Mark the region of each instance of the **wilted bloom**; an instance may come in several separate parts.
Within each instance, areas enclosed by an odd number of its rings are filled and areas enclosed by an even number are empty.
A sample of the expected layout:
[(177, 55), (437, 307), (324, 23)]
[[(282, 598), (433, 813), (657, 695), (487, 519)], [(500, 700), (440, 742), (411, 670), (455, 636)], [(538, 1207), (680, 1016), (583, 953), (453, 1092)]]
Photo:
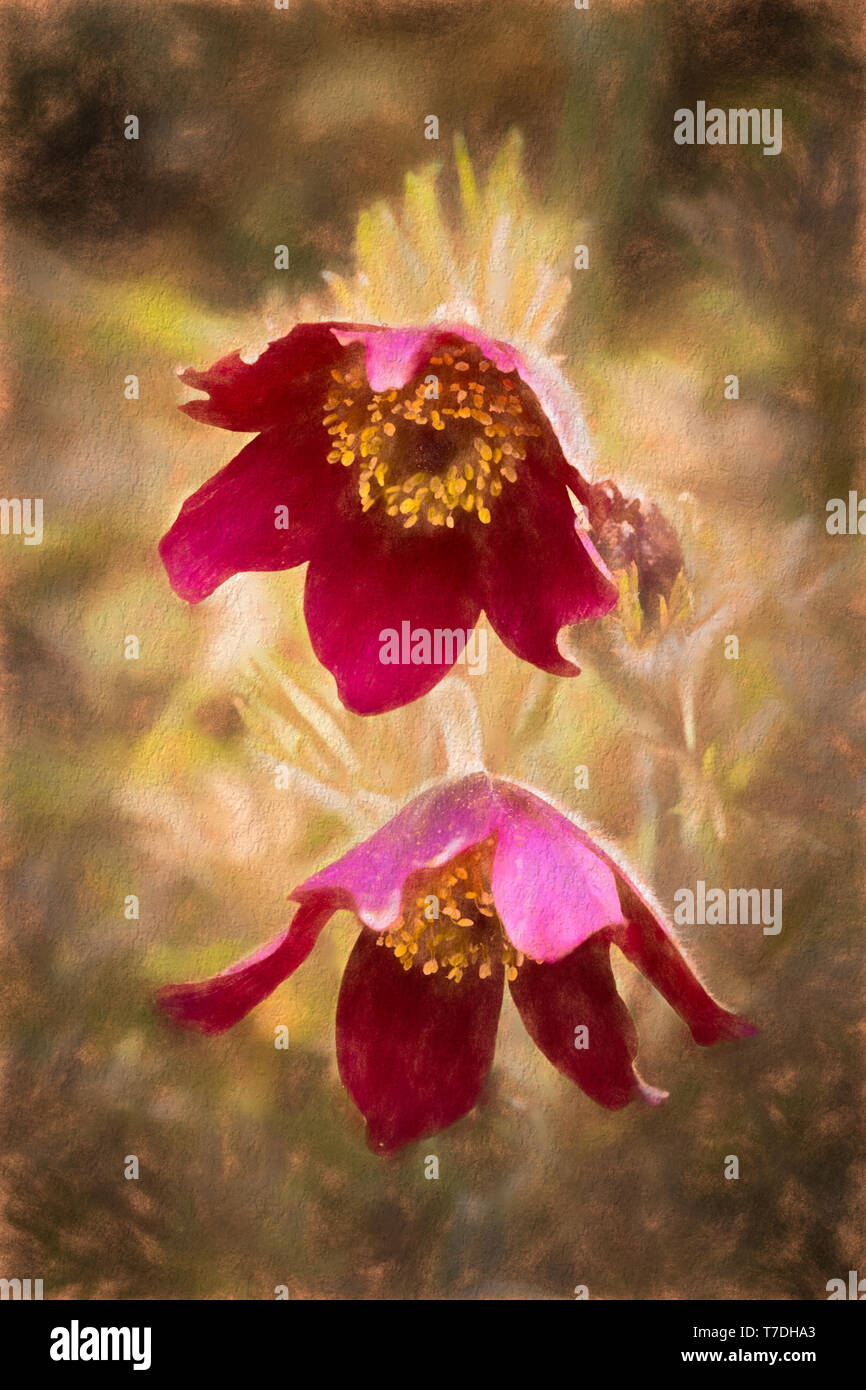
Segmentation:
[(637, 1032), (616, 987), (608, 954), (613, 943), (637, 966), (684, 1019), (701, 1045), (754, 1033), (751, 1024), (717, 1004), (696, 978), (665, 924), (615, 862), (549, 803), (519, 786), (481, 773), (435, 787), (417, 797), (373, 836), (293, 890), (300, 907), (287, 931), (257, 953), (210, 980), (164, 988), (158, 998), (164, 1013), (184, 1026), (215, 1034), (231, 1027), (304, 961), (331, 914), (342, 907), (354, 911), (363, 925), (344, 972), (336, 1015), (337, 1058), (342, 1081), (366, 1119), (371, 1147), (384, 1152), (440, 1130), (464, 1116), (476, 1103), (492, 1061), (505, 980), (532, 1039), (557, 1069), (603, 1106), (617, 1109), (638, 1095), (655, 1104), (667, 1095), (646, 1085), (634, 1070)]
[(647, 616), (655, 616), (660, 598), (670, 599), (677, 578), (682, 574), (684, 559), (681, 544), (674, 528), (655, 503), (625, 498), (612, 479), (595, 484), (574, 483), (575, 493), (585, 506), (591, 535), (610, 570), (616, 573), (635, 567), (640, 603)]
[(579, 669), (558, 650), (557, 635), (564, 625), (606, 614), (617, 603), (617, 587), (588, 535), (577, 525), (572, 497), (575, 477), (517, 351), (465, 324), (396, 329), (339, 323), (307, 323), (275, 342), (251, 365), (234, 353), (204, 372), (187, 370), (181, 380), (209, 395), (181, 407), (193, 418), (228, 429), (259, 433), (232, 462), (188, 499), (159, 547), (174, 589), (194, 603), (239, 571), (288, 569), (308, 561), (304, 609), (314, 651), (335, 677), (343, 704), (359, 714), (377, 713), (403, 705), (429, 691), (453, 664), (455, 643), (439, 644), (433, 661), (390, 665), (380, 659), (385, 631), (469, 632), (483, 611), (503, 642), (517, 655), (551, 674), (574, 675)]

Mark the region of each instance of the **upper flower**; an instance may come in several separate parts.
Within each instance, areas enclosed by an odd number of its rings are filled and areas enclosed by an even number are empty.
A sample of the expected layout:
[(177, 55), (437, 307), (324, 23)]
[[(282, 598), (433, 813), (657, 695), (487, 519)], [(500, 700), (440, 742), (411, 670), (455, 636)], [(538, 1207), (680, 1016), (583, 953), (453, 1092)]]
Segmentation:
[(560, 652), (556, 638), (563, 625), (605, 614), (617, 603), (618, 589), (591, 540), (577, 524), (571, 494), (584, 482), (567, 460), (518, 352), (464, 324), (395, 329), (339, 323), (300, 324), (249, 365), (235, 352), (204, 372), (187, 370), (180, 379), (210, 396), (180, 407), (193, 418), (228, 429), (259, 433), (232, 462), (188, 499), (159, 547), (173, 586), (182, 597), (197, 603), (237, 571), (287, 569), (308, 561), (304, 608), (314, 651), (333, 674), (346, 707), (363, 715), (395, 708), (428, 692), (448, 670), (459, 646), (439, 643), (431, 664), (384, 664), (380, 659), (384, 630), (471, 631), (482, 610), (505, 644), (519, 656), (554, 674), (575, 675), (579, 669)]
[(718, 1005), (696, 978), (662, 919), (616, 862), (550, 804), (518, 785), (480, 774), (437, 786), (419, 796), (373, 836), (293, 890), (300, 907), (288, 931), (252, 956), (210, 980), (165, 988), (158, 998), (165, 1013), (182, 1025), (214, 1034), (232, 1026), (302, 963), (334, 910), (348, 907), (363, 924), (343, 978), (337, 1010), (337, 1055), (342, 1080), (366, 1119), (371, 1146), (387, 1151), (450, 1125), (475, 1106), (492, 1060), (505, 979), (530, 1035), (553, 1065), (602, 1105), (618, 1109), (638, 1095), (655, 1104), (667, 1094), (645, 1085), (633, 1067), (638, 1035), (616, 988), (608, 954), (613, 943), (640, 969), (685, 1020), (698, 1044), (754, 1033), (752, 1025)]

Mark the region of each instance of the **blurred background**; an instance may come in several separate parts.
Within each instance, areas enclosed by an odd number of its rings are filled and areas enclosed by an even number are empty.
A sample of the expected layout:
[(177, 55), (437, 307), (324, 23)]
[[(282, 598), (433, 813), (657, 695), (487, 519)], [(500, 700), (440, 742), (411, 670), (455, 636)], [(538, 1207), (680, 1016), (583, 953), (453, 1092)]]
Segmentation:
[[(44, 498), (44, 543), (0, 537), (5, 667), (0, 1272), (43, 1279), (46, 1298), (270, 1298), (280, 1284), (295, 1298), (562, 1299), (583, 1283), (594, 1298), (826, 1298), (826, 1281), (863, 1265), (862, 832), (864, 705), (861, 538), (825, 534), (825, 503), (861, 486), (862, 18), (858, 4), (739, 0), (608, 3), (340, 3), (32, 3), (4, 5), (3, 185), (5, 210), (2, 495)], [(453, 676), (422, 702), (374, 721), (347, 714), (311, 653), (301, 613), (303, 571), (242, 577), (193, 610), (170, 591), (156, 548), (182, 501), (246, 442), (183, 417), (176, 369), (267, 341), (301, 318), (360, 315), (413, 322), (467, 292), (487, 328), (550, 354), (582, 402), (596, 451), (593, 475), (658, 501), (684, 540), (687, 595), (671, 622), (650, 632), (628, 610), (569, 637), (584, 674), (565, 682), (524, 667), (492, 637), (486, 677)], [(713, 993), (761, 1023), (757, 1040), (706, 1051), (625, 964), (617, 972), (641, 1034), (640, 1072), (672, 1093), (665, 1107), (606, 1113), (535, 1054), (508, 999), (485, 1103), (451, 1130), (385, 1161), (372, 1155), (335, 1071), (332, 1034), (336, 989), (357, 925), (341, 913), (300, 972), (231, 1033), (215, 1040), (167, 1032), (150, 1010), (157, 985), (217, 970), (277, 933), (292, 885), (367, 834), (423, 784), (481, 753), (492, 771), (525, 781), (618, 844), (668, 909), (682, 885), (782, 888), (785, 924), (777, 937), (752, 926), (684, 929), (684, 940)], [(696, 104), (783, 108), (784, 148), (675, 146), (673, 111)], [(572, 269), (576, 244), (590, 246), (590, 269)], [(424, 1180), (425, 1155), (439, 1156), (440, 1180)], [(289, 1051), (274, 1050), (275, 1025), (288, 1025)], [(122, 138), (126, 115), (138, 115), (140, 139)], [(439, 142), (424, 140), (427, 115), (439, 116)], [(727, 374), (739, 376), (740, 400), (723, 397)], [(123, 1178), (127, 1155), (140, 1158), (139, 1181)]]

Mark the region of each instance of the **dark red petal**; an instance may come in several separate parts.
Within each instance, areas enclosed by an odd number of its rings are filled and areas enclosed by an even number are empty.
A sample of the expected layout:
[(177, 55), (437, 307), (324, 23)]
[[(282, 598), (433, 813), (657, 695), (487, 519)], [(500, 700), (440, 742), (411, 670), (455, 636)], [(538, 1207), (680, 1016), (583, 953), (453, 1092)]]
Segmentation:
[(337, 1061), (344, 1086), (366, 1119), (369, 1146), (379, 1152), (392, 1151), (413, 1140), (435, 1134), (464, 1116), (476, 1103), (493, 1057), (503, 990), (503, 970), (498, 961), (490, 978), (481, 981), (476, 972), (467, 972), (459, 982), (446, 980), (444, 972), (425, 977), (417, 964), (408, 972), (372, 930), (362, 928), (346, 967), (337, 1004), (336, 1029)]
[(197, 421), (232, 430), (254, 432), (279, 424), (295, 424), (315, 416), (321, 421), (323, 399), (331, 383), (330, 370), (338, 368), (346, 353), (331, 329), (351, 329), (355, 325), (339, 323), (310, 323), (297, 325), (288, 335), (270, 344), (254, 363), (245, 363), (238, 352), (225, 356), (204, 372), (189, 368), (179, 375), (185, 385), (209, 393), (209, 400), (192, 400), (179, 408)]
[(164, 987), (157, 992), (156, 1001), (161, 1012), (176, 1025), (210, 1034), (220, 1033), (233, 1026), (268, 995), (306, 959), (315, 944), (322, 929), (336, 907), (331, 898), (320, 895), (305, 902), (298, 910), (289, 928), (280, 936), (253, 954), (210, 979)]
[(759, 1030), (746, 1019), (725, 1009), (713, 999), (697, 978), (669, 934), (656, 919), (654, 914), (630, 885), (620, 880), (618, 886), (626, 924), (613, 929), (612, 938), (621, 951), (649, 980), (688, 1025), (696, 1042), (706, 1046), (722, 1040), (752, 1036)]
[[(554, 1066), (600, 1104), (611, 1109), (622, 1108), (638, 1095), (655, 1104), (668, 1094), (646, 1086), (633, 1069), (633, 1060), (637, 1051), (637, 1031), (629, 1013), (617, 991), (609, 959), (609, 934), (597, 933), (559, 962), (541, 965), (526, 959), (509, 988), (530, 1036)], [(587, 1029), (586, 1048), (575, 1047), (575, 1042), (583, 1039), (575, 1030), (582, 1025)]]
[(305, 616), (316, 657), (333, 673), (343, 705), (357, 714), (376, 714), (402, 706), (430, 691), (455, 663), (447, 662), (424, 664), (384, 664), (381, 660), (384, 630), (401, 633), (403, 622), (432, 634), (438, 629), (472, 631), (480, 610), (467, 585), (468, 556), (461, 538), (449, 532), (417, 537), (411, 532), (391, 536), (388, 527), (375, 524), (370, 516), (360, 516), (354, 525), (344, 524), (324, 541), (310, 563), (306, 579)]
[[(252, 441), (224, 468), (187, 499), (174, 523), (158, 547), (174, 590), (191, 603), (202, 600), (227, 579), (238, 572), (289, 569), (309, 559), (318, 534), (328, 526), (340, 492), (345, 485), (344, 469), (326, 463), (327, 437), (320, 423), (313, 431), (271, 429)], [(288, 507), (288, 528), (277, 528), (277, 507)]]
[(478, 579), (476, 591), (491, 623), (505, 645), (523, 659), (553, 674), (576, 676), (578, 668), (560, 653), (556, 637), (563, 626), (585, 619), (601, 617), (614, 607), (619, 597), (616, 585), (586, 534), (575, 526), (575, 515), (565, 484), (548, 476), (542, 468), (529, 472), (527, 459), (522, 477), (514, 484), (505, 483), (489, 524), (478, 544)]

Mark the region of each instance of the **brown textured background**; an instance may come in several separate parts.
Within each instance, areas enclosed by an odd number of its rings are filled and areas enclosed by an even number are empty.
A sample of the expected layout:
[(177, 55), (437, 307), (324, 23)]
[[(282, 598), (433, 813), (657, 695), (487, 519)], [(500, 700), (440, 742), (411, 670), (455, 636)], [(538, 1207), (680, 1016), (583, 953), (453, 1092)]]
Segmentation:
[[(564, 3), (397, 4), (98, 4), (3, 6), (4, 309), (2, 494), (45, 498), (43, 546), (0, 537), (5, 666), (0, 1274), (44, 1278), (46, 1297), (269, 1298), (281, 1283), (297, 1298), (568, 1298), (577, 1283), (607, 1298), (824, 1298), (827, 1280), (863, 1266), (862, 1051), (863, 538), (825, 535), (825, 501), (863, 483), (860, 463), (862, 72), (858, 6), (777, 0), (595, 4), (584, 14)], [(216, 1041), (167, 1035), (148, 1008), (155, 984), (223, 965), (278, 929), (290, 886), (376, 823), (356, 787), (395, 803), (448, 764), (439, 696), (376, 722), (346, 715), (310, 654), (300, 615), (301, 574), (265, 577), (191, 612), (168, 589), (155, 546), (183, 497), (233, 455), (242, 439), (195, 425), (178, 413), (177, 365), (203, 365), (323, 295), (322, 269), (351, 275), (357, 215), (435, 157), (449, 180), (452, 135), (461, 131), (482, 172), (513, 127), (524, 139), (523, 169), (535, 200), (570, 245), (591, 244), (591, 271), (579, 273), (554, 347), (583, 396), (598, 451), (597, 473), (656, 496), (684, 532), (700, 627), (624, 656), (604, 633), (575, 636), (585, 675), (569, 683), (527, 672), (492, 640), (489, 674), (474, 686), (491, 770), (527, 780), (618, 842), (667, 904), (684, 884), (783, 888), (784, 931), (772, 938), (751, 927), (695, 930), (687, 943), (715, 992), (762, 1023), (757, 1041), (701, 1052), (653, 992), (623, 977), (641, 1034), (640, 1070), (672, 1093), (663, 1109), (606, 1114), (546, 1067), (507, 1008), (485, 1105), (452, 1130), (387, 1162), (372, 1157), (334, 1071), (333, 997), (354, 927), (344, 916), (302, 972), (232, 1033)], [(784, 108), (784, 153), (674, 146), (673, 110), (696, 103)], [(274, 789), (272, 759), (306, 765), (310, 741), (285, 690), (286, 673), (317, 701), (330, 742), (316, 780)], [(291, 271), (273, 270), (273, 245), (291, 246)], [(741, 400), (721, 400), (726, 373), (739, 373)], [(426, 114), (440, 116), (439, 146), (422, 139)], [(591, 766), (589, 792), (572, 789), (575, 763)], [(723, 661), (725, 633), (740, 637), (740, 662)], [(126, 113), (140, 116), (141, 140), (122, 140)], [(122, 659), (126, 633), (140, 636), (140, 661)], [(141, 921), (124, 920), (126, 894), (141, 896)], [(141, 379), (141, 401), (122, 399), (128, 372)], [(439, 1155), (440, 1181), (423, 1180), (425, 1154)], [(723, 1180), (724, 1157), (739, 1155), (741, 1179)], [(142, 1179), (123, 1180), (124, 1155), (135, 1153)], [(290, 1027), (289, 1052), (271, 1046), (279, 1022)], [(347, 770), (339, 733), (359, 762)]]

